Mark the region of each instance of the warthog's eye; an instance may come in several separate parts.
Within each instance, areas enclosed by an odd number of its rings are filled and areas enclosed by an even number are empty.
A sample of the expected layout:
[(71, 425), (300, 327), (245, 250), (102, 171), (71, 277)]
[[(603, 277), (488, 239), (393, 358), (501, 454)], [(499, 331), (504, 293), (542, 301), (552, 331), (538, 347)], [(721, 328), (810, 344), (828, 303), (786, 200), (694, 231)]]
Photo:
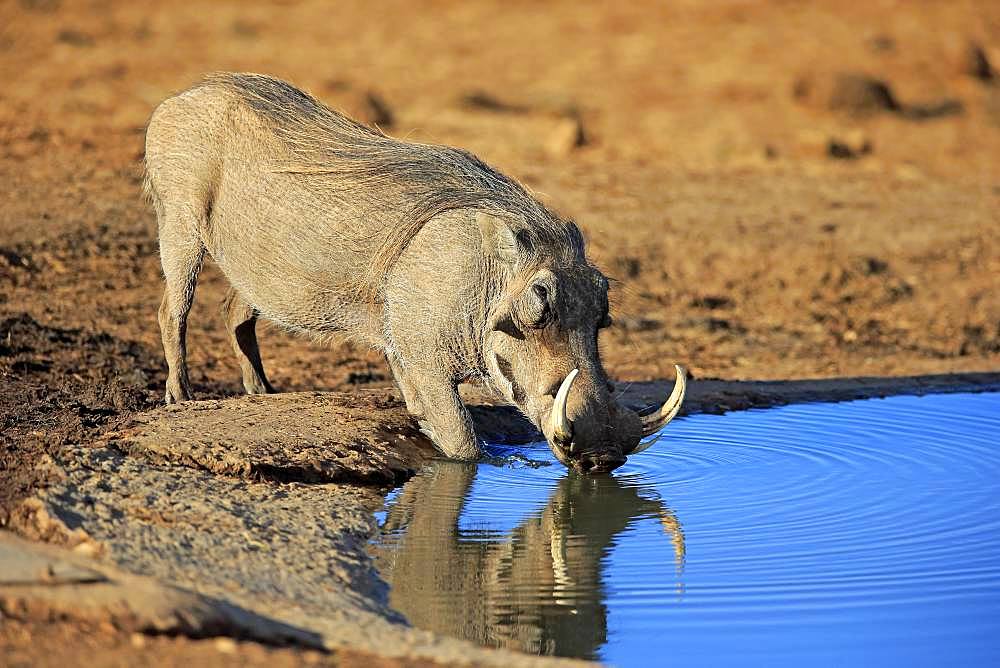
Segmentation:
[(552, 310), (549, 304), (549, 291), (545, 286), (536, 283), (530, 287), (534, 297), (532, 307), (532, 316), (534, 316), (532, 324), (536, 327), (544, 327), (551, 318)]
[(543, 285), (537, 283), (532, 286), (530, 291), (524, 296), (524, 310), (523, 315), (526, 325), (533, 328), (543, 328), (551, 319), (551, 308), (549, 302), (548, 289)]

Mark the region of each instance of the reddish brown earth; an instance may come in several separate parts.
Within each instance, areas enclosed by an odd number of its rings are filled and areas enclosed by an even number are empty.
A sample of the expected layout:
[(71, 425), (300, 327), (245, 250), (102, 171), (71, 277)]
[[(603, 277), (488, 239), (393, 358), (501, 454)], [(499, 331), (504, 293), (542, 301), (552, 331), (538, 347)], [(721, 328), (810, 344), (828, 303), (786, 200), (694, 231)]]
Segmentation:
[[(155, 104), (213, 70), (250, 70), (282, 76), (399, 137), (464, 146), (522, 181), (584, 229), (593, 259), (617, 280), (613, 326), (601, 342), (611, 375), (633, 381), (671, 378), (672, 362), (684, 363), (696, 378), (773, 379), (914, 375), (1000, 369), (1000, 4), (994, 2), (732, 2), (610, 3), (585, 9), (575, 2), (380, 3), (303, 1), (186, 3), (34, 0), (0, 1), (0, 234), (0, 509), (44, 481), (32, 463), (44, 452), (93, 439), (159, 402), (164, 378), (155, 313), (161, 291), (154, 218), (139, 193), (143, 127)], [(263, 355), (273, 381), (282, 390), (346, 390), (389, 386), (388, 370), (378, 354), (346, 343), (324, 348), (272, 330), (262, 335)], [(226, 285), (211, 266), (203, 274), (189, 333), (192, 379), (200, 399), (232, 396), (241, 388), (216, 309)], [(153, 647), (179, 659), (190, 649), (181, 641), (155, 640)], [(52, 643), (70, 643), (77, 629), (52, 629)], [(114, 651), (145, 652), (125, 639), (107, 639)], [(0, 643), (16, 643), (22, 631), (4, 624)]]
[(88, 666), (119, 667), (150, 665), (181, 668), (226, 667), (281, 668), (303, 666), (320, 666), (334, 668), (430, 668), (440, 664), (424, 660), (385, 659), (375, 655), (347, 650), (328, 653), (290, 648), (270, 647), (251, 642), (236, 641), (226, 638), (194, 640), (179, 636), (153, 636), (136, 633), (123, 633), (108, 625), (60, 622), (27, 622), (6, 619), (0, 626), (0, 654), (4, 657), (5, 665), (13, 667), (61, 668), (68, 665), (79, 665), (83, 660)]

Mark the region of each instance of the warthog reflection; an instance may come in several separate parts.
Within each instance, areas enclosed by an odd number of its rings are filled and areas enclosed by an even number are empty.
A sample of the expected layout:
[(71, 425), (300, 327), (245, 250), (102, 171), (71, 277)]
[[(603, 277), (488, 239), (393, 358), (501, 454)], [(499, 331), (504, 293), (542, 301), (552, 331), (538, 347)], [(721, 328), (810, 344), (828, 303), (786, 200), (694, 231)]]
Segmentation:
[(478, 469), (474, 465), (441, 461), (430, 471), (411, 480), (388, 510), (376, 559), (383, 577), (391, 584), (391, 604), (416, 626), (484, 644), (537, 654), (593, 658), (607, 639), (607, 614), (602, 567), (618, 535), (639, 519), (658, 518), (672, 544), (679, 588), (685, 550), (684, 536), (678, 520), (660, 499), (643, 496), (643, 491), (612, 478), (568, 474), (557, 482), (543, 510), (530, 516), (508, 534), (483, 529), (459, 529), (459, 518)]

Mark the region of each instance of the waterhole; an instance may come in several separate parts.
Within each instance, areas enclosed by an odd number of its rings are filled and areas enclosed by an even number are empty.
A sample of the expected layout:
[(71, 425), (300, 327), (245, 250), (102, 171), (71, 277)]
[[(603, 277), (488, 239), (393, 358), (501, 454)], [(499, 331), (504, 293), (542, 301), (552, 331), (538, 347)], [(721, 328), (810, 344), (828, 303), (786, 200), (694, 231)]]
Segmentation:
[(652, 448), (607, 477), (573, 475), (556, 463), (544, 444), (519, 448), (493, 448), (494, 461), (475, 465), (438, 461), (387, 497), (373, 549), (380, 572), (390, 585), (390, 603), (415, 626), (485, 644), (539, 654), (599, 660), (618, 665), (951, 665), (997, 665), (1000, 660), (1000, 394), (954, 394), (795, 406), (675, 420)]

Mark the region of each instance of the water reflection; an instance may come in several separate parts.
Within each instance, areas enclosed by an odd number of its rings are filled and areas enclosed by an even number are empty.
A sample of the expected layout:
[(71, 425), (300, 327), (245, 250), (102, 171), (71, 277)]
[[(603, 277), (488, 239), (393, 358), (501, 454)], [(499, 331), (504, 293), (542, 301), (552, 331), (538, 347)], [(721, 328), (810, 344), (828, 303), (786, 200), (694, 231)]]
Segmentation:
[(595, 659), (619, 666), (645, 666), (661, 656), (686, 667), (730, 665), (1000, 665), (1000, 394), (906, 397), (688, 417), (670, 425), (670, 437), (605, 478), (576, 477), (554, 464), (545, 444), (496, 450), (498, 460), (472, 467), (439, 461), (390, 495), (374, 550), (383, 577), (391, 583), (390, 602), (416, 626), (486, 644), (537, 653)]
[(551, 491), (543, 506), (523, 519), (511, 530), (498, 530), (490, 517), (463, 528), (461, 519), (479, 467), (453, 462), (438, 462), (433, 469), (407, 483), (387, 510), (375, 558), (382, 575), (391, 585), (391, 604), (417, 626), (484, 644), (538, 654), (597, 659), (597, 650), (606, 643), (608, 630), (605, 575), (607, 558), (618, 537), (632, 524), (643, 519), (657, 519), (666, 535), (663, 556), (674, 561), (678, 594), (685, 555), (684, 533), (677, 518), (653, 490), (625, 485), (612, 476), (590, 477), (567, 473), (547, 486)]

